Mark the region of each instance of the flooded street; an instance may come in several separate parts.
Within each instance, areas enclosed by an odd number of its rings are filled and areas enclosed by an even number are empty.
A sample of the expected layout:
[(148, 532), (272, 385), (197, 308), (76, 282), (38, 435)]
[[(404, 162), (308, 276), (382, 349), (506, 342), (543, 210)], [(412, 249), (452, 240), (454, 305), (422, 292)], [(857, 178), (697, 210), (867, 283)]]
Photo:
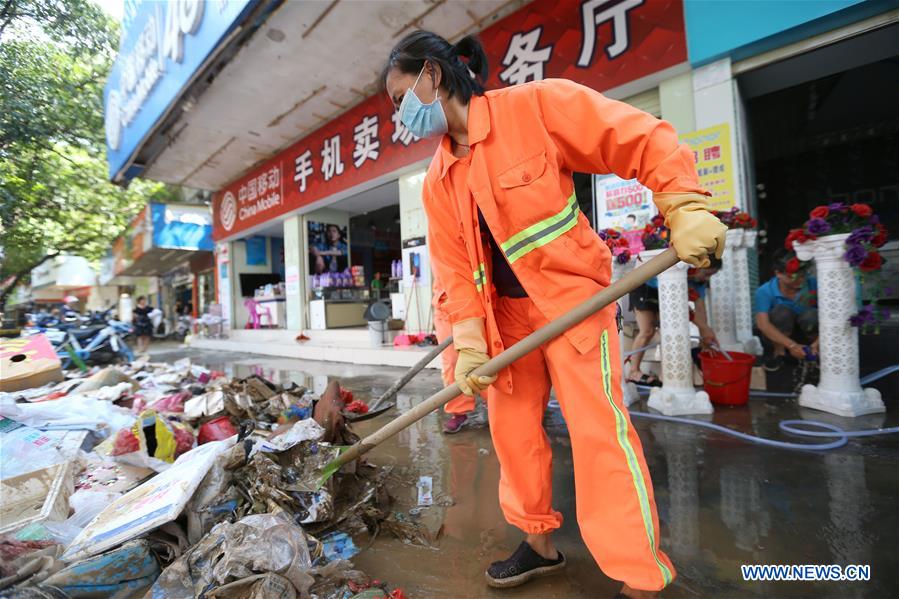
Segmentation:
[[(668, 598), (711, 597), (887, 597), (899, 595), (899, 559), (896, 555), (899, 485), (895, 464), (899, 453), (899, 436), (852, 441), (845, 448), (823, 453), (787, 451), (750, 444), (697, 428), (635, 418), (654, 483), (662, 531), (662, 544), (680, 573), (676, 581), (663, 595)], [(543, 598), (612, 597), (621, 585), (602, 575), (580, 538), (575, 513), (571, 449), (561, 412), (549, 408), (544, 422), (554, 450), (554, 506), (566, 518), (555, 542), (570, 562), (565, 572), (513, 590), (498, 591), (486, 588), (482, 575), (489, 562), (506, 557), (522, 540), (522, 533), (505, 523), (497, 499), (499, 468), (491, 442), (483, 405), (475, 425), (455, 435), (441, 434), (442, 414), (432, 414), (371, 452), (368, 459), (379, 464), (396, 464), (389, 490), (396, 500), (394, 511), (422, 524), (436, 539), (432, 548), (407, 544), (382, 531), (373, 542), (364, 534), (355, 539), (362, 552), (351, 560), (367, 573), (403, 588), (409, 597), (538, 597)], [(320, 392), (334, 378), (361, 400), (372, 401), (403, 373), (402, 369), (292, 360), (240, 354), (175, 350), (155, 353), (154, 359), (170, 361), (189, 355), (193, 361), (242, 377), (255, 373), (277, 382), (294, 381)], [(787, 418), (820, 419), (851, 429), (897, 426), (896, 413), (846, 420), (796, 408), (795, 400), (754, 399), (749, 407), (717, 411), (713, 422), (746, 432), (778, 439), (777, 422)], [(740, 564), (870, 564), (872, 581), (847, 583), (744, 583)], [(427, 369), (397, 396), (397, 406), (385, 415), (352, 426), (362, 437), (440, 388), (439, 372)], [(432, 476), (434, 505), (417, 511), (418, 476)], [(632, 407), (645, 411), (645, 401)]]

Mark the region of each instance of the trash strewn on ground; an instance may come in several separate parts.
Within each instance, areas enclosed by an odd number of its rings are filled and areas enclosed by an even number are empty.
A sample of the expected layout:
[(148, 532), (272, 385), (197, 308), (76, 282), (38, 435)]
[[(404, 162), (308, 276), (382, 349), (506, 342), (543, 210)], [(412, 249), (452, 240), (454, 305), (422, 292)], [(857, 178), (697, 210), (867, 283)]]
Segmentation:
[(238, 380), (184, 360), (169, 364), (136, 361), (132, 364), (34, 379), (45, 385), (0, 392), (0, 435), (2, 510), (0, 517), (0, 596), (79, 596), (96, 592), (108, 596), (260, 598), (266, 597), (329, 598), (364, 596), (402, 597), (402, 592), (357, 571), (349, 561), (381, 528), (411, 542), (429, 544), (412, 523), (396, 519), (385, 484), (392, 469), (356, 461), (322, 484), (321, 469), (358, 438), (347, 425), (353, 415), (364, 414), (368, 407), (335, 381), (319, 396), (296, 384), (276, 385), (256, 375)]

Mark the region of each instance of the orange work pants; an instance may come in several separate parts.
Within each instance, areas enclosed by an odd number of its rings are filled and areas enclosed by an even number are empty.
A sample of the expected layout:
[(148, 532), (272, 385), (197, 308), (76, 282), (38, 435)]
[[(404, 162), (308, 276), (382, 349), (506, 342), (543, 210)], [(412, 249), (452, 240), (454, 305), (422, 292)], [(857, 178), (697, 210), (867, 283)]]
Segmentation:
[[(507, 522), (530, 534), (548, 533), (561, 526), (562, 516), (552, 508), (552, 452), (542, 421), (551, 387), (555, 389), (569, 431), (573, 455), (578, 522), (583, 539), (597, 563), (608, 576), (641, 590), (661, 590), (673, 580), (676, 572), (668, 557), (658, 548), (660, 533), (652, 486), (639, 438), (623, 405), (615, 305), (604, 309), (593, 333), (599, 343), (583, 355), (564, 337), (556, 338), (511, 365), (512, 392), (494, 385), (489, 388), (488, 407), (490, 429), (501, 467), (499, 501)], [(494, 307), (497, 325), (507, 348), (548, 322), (529, 298), (499, 298)]]
[[(458, 354), (454, 347), (450, 345), (441, 353), (442, 375), (444, 385), (451, 385), (455, 380), (455, 370)], [(461, 394), (444, 405), (444, 411), (449, 414), (466, 414), (475, 410), (475, 398)], [(447, 315), (441, 309), (437, 308), (434, 313), (436, 334), (439, 342), (452, 335), (452, 326)]]

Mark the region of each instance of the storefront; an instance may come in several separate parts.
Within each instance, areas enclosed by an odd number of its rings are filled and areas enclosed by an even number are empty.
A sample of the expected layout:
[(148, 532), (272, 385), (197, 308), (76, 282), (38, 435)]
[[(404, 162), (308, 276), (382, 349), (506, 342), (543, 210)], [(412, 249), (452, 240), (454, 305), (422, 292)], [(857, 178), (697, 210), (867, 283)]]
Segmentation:
[[(899, 94), (893, 83), (899, 74), (895, 59), (899, 52), (899, 14), (894, 3), (847, 1), (827, 3), (795, 3), (789, 11), (754, 11), (744, 3), (687, 3), (688, 41), (693, 72), (697, 125), (704, 126), (716, 122), (728, 126), (733, 156), (733, 203), (757, 217), (765, 234), (750, 260), (754, 284), (771, 276), (771, 259), (791, 228), (801, 226), (814, 206), (840, 201), (869, 203), (891, 231), (899, 228), (899, 130), (895, 115)], [(898, 253), (899, 245), (895, 241), (884, 248), (887, 255)]]
[[(281, 319), (265, 308), (257, 320), (247, 310), (265, 302), (259, 288), (269, 283), (278, 294), (283, 289), (287, 328), (297, 332), (363, 327), (365, 307), (378, 298), (388, 304), (392, 314), (408, 332), (431, 332), (433, 321), (425, 218), (420, 195), (425, 170), (436, 145), (433, 140), (417, 140), (404, 129), (387, 98), (377, 93), (226, 186), (213, 198), (214, 230), (219, 256), (219, 277), (229, 280), (218, 300), (230, 306), (232, 328), (281, 326)], [(561, 13), (554, 2), (537, 0), (479, 32), (494, 69), (487, 87), (500, 87), (548, 77), (568, 77), (662, 117), (669, 111), (676, 117), (679, 89), (689, 84), (682, 6), (678, 3), (627, 5), (586, 15), (576, 7)], [(257, 270), (247, 259), (249, 247), (257, 237), (284, 240), (283, 276), (277, 272), (278, 263), (260, 259)], [(576, 194), (583, 211), (595, 222), (592, 175), (575, 174)], [(251, 279), (260, 285), (244, 284)]]
[[(117, 286), (119, 295), (126, 294), (133, 299), (145, 295), (152, 306), (161, 308), (166, 318), (173, 322), (179, 316), (195, 317), (207, 311), (214, 294), (214, 268), (211, 216), (209, 207), (205, 205), (151, 202), (134, 218), (125, 234), (114, 242), (109, 267), (110, 272), (105, 276), (106, 284)], [(199, 287), (201, 279), (205, 286)]]
[[(372, 79), (395, 40), (411, 29), (390, 27), (401, 20), (455, 39), (466, 33), (479, 33), (492, 67), (488, 89), (552, 77), (569, 78), (670, 121), (694, 152), (702, 184), (713, 192), (714, 208), (742, 207), (765, 219), (756, 184), (775, 185), (758, 179), (767, 159), (755, 148), (753, 100), (775, 90), (750, 90), (752, 71), (783, 61), (782, 49), (796, 46), (796, 55), (896, 22), (885, 2), (796, 3), (763, 19), (750, 3), (666, 2), (590, 2), (563, 4), (549, 0), (528, 2), (444, 3), (415, 18), (392, 14), (384, 3), (316, 4), (247, 2), (210, 25), (210, 36), (185, 34), (184, 64), (196, 62), (193, 48), (205, 56), (216, 77), (180, 74), (165, 117), (145, 125), (140, 133), (149, 141), (134, 145), (130, 158), (117, 153), (116, 176), (132, 176), (137, 163), (147, 177), (212, 190), (217, 307), (237, 340), (252, 350), (297, 355), (295, 338), (332, 343), (360, 343), (365, 307), (379, 297), (409, 332), (430, 331), (430, 270), (420, 188), (436, 142), (415, 139), (401, 126), (391, 105)], [(597, 227), (639, 228), (654, 212), (649, 189), (607, 174), (577, 174), (574, 182), (579, 206)], [(319, 55), (332, 57), (320, 80), (303, 73), (321, 73)], [(889, 193), (889, 183), (876, 182), (877, 193)]]

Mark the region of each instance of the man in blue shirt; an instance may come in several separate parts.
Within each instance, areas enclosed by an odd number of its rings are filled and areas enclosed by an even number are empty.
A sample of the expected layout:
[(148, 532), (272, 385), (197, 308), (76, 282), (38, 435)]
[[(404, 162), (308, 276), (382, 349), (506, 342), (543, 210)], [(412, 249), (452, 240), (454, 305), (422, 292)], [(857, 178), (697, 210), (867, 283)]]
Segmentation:
[(755, 300), (756, 323), (766, 354), (765, 368), (769, 370), (777, 370), (782, 364), (786, 354), (800, 361), (818, 353), (818, 317), (815, 305), (816, 283), (814, 277), (806, 277), (800, 268), (798, 260), (785, 250), (780, 250), (774, 257), (775, 276), (757, 288)]

